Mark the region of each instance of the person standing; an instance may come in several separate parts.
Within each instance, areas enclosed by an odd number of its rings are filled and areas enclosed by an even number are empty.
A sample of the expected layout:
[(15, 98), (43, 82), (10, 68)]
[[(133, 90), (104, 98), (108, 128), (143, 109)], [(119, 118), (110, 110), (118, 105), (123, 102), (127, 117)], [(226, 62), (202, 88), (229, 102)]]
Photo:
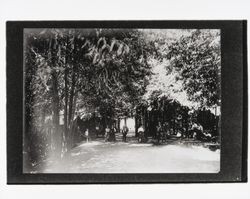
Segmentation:
[(111, 132), (111, 141), (115, 142), (116, 140), (115, 133), (116, 135), (117, 131), (115, 127), (113, 125)]
[(159, 121), (157, 128), (156, 136), (158, 144), (159, 142), (160, 144), (160, 142), (162, 138), (162, 136), (163, 130), (160, 122)]
[(144, 142), (145, 138), (144, 140), (144, 131), (145, 131), (143, 127), (141, 125), (138, 129), (138, 142), (141, 142), (139, 143)]
[(96, 139), (98, 137), (100, 130), (99, 126), (97, 126), (95, 127)]
[(122, 131), (123, 140), (122, 138), (123, 142), (126, 142), (126, 137), (129, 130), (127, 126), (125, 125), (124, 124)]
[(110, 129), (108, 125), (105, 129), (105, 142), (109, 141), (110, 133)]
[(89, 140), (89, 130), (87, 128), (85, 132), (86, 141), (88, 144)]

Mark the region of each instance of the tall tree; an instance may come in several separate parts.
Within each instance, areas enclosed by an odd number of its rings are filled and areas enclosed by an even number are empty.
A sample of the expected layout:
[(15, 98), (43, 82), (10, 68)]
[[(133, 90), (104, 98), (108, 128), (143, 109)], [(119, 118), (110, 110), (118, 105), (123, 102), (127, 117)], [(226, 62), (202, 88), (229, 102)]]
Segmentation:
[[(150, 67), (147, 63), (147, 57), (149, 48), (140, 32), (136, 30), (100, 29), (37, 29), (25, 33), (26, 47), (25, 59), (27, 60), (26, 68), (27, 74), (26, 93), (26, 97), (30, 112), (34, 112), (31, 116), (34, 125), (39, 124), (39, 120), (42, 110), (46, 110), (44, 116), (52, 117), (52, 135), (57, 152), (64, 148), (60, 146), (66, 146), (70, 139), (73, 121), (76, 111), (82, 108), (86, 111), (91, 109), (99, 110), (103, 117), (109, 116), (110, 118), (128, 114), (138, 101), (145, 89), (147, 82), (145, 76), (150, 75)], [(64, 131), (59, 126), (60, 112), (63, 112), (64, 118)], [(33, 98), (28, 97), (32, 94)]]
[(168, 51), (168, 57), (171, 61), (173, 67), (179, 74), (178, 78), (183, 80), (183, 87), (187, 92), (190, 99), (201, 103), (201, 105), (211, 108), (212, 107), (220, 105), (220, 93), (221, 87), (220, 83), (221, 65), (220, 42), (220, 32), (217, 30), (193, 30), (189, 36), (185, 36), (181, 37), (179, 41), (175, 42), (169, 46)]

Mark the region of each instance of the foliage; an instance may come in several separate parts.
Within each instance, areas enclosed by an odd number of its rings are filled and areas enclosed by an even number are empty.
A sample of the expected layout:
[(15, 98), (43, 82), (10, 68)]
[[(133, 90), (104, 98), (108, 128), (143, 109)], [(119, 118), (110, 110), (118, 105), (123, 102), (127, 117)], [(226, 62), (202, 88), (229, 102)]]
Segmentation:
[(179, 74), (178, 78), (183, 81), (183, 87), (187, 92), (189, 99), (194, 101), (199, 102), (204, 106), (211, 107), (215, 105), (220, 105), (220, 76), (221, 72), (220, 39), (220, 33), (216, 30), (193, 30), (190, 36), (183, 37), (178, 41), (171, 44), (168, 49), (168, 55), (167, 55), (170, 60), (174, 70), (176, 70)]
[[(116, 117), (129, 115), (140, 100), (141, 96), (144, 94), (147, 81), (145, 77), (151, 75), (151, 69), (147, 62), (152, 46), (146, 42), (142, 35), (138, 30), (106, 29), (36, 29), (34, 30), (27, 30), (24, 35), (25, 39), (25, 95), (27, 131), (27, 145), (31, 145), (34, 135), (34, 131), (39, 131), (36, 129), (46, 129), (49, 124), (51, 127), (52, 144), (59, 153), (66, 151), (65, 146), (69, 147), (73, 146), (72, 140), (73, 138), (74, 120), (76, 113), (97, 111), (104, 117), (109, 120)], [(63, 113), (64, 131), (60, 126), (60, 119)]]
[[(25, 148), (39, 156), (45, 151), (43, 143), (50, 139), (50, 149), (57, 150), (59, 154), (63, 154), (66, 150), (74, 145), (74, 120), (77, 116), (96, 114), (106, 120), (113, 121), (118, 118), (133, 115), (140, 107), (153, 109), (148, 111), (151, 119), (158, 118), (162, 115), (172, 122), (171, 125), (175, 126), (175, 121), (178, 117), (175, 112), (186, 113), (187, 109), (197, 105), (210, 107), (220, 104), (220, 42), (219, 32), (210, 30), (186, 30), (180, 31), (172, 30), (146, 30), (124, 29), (26, 29), (24, 35), (25, 46), (24, 50), (25, 72), (25, 112), (26, 120)], [(35, 140), (42, 140), (38, 148), (34, 149), (36, 145)], [(32, 159), (37, 162), (35, 155), (32, 155)], [(60, 118), (64, 119), (62, 128)]]

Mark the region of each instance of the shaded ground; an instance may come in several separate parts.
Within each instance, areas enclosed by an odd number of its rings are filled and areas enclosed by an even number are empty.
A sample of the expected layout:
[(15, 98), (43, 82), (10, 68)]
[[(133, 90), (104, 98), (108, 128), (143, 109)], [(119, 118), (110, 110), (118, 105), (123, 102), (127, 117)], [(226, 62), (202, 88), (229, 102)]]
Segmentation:
[(47, 161), (41, 172), (48, 173), (212, 173), (219, 172), (220, 166), (220, 150), (211, 151), (211, 150), (199, 144), (190, 143), (186, 141), (181, 142), (179, 141), (169, 141), (162, 145), (145, 144), (137, 143), (134, 139), (126, 143), (121, 142), (109, 143), (111, 142), (106, 143), (101, 139), (94, 141), (90, 141), (89, 143), (83, 142), (73, 149), (60, 161)]

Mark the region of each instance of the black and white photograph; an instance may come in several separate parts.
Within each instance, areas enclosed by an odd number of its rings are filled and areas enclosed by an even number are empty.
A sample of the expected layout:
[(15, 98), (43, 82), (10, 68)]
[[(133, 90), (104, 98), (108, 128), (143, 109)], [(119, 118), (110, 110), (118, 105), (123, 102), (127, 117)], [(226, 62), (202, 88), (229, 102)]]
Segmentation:
[(221, 29), (179, 29), (101, 28), (23, 28), (23, 90), (24, 94), (23, 105), (23, 173), (35, 174), (68, 173), (188, 173), (219, 173), (221, 168), (221, 37)]
[(249, 170), (249, 139), (248, 132), (250, 119), (248, 115), (249, 108), (248, 89), (250, 85), (248, 79), (249, 38), (248, 23), (250, 19), (248, 0), (237, 1), (161, 0), (154, 1), (114, 0), (70, 1), (2, 0), (0, 5), (0, 86), (1, 110), (0, 119), (0, 198), (7, 199), (84, 198), (130, 199), (135, 198), (151, 199), (157, 197), (189, 199), (249, 199), (250, 194), (248, 174)]

